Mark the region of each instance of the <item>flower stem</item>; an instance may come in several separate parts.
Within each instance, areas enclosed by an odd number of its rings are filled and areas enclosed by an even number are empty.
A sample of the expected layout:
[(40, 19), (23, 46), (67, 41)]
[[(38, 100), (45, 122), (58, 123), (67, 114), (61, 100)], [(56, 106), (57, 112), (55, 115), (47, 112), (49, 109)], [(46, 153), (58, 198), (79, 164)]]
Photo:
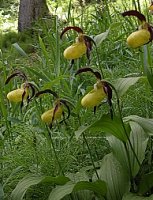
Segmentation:
[[(84, 141), (85, 141), (87, 147), (90, 157), (94, 170), (98, 179), (100, 179), (99, 175), (96, 168), (92, 155), (88, 142), (84, 133), (82, 133)], [(81, 121), (79, 115), (78, 116), (79, 125), (81, 126)]]
[[(99, 55), (98, 50), (96, 45), (96, 52), (97, 56), (98, 66), (102, 66), (101, 65), (100, 59)], [(100, 68), (100, 70), (101, 74), (103, 80), (104, 78), (104, 74), (101, 67)]]
[(82, 133), (84, 141), (85, 141), (87, 147), (90, 157), (94, 170), (98, 179), (100, 179), (98, 172), (97, 172), (95, 164), (93, 159), (92, 156), (90, 148), (88, 142), (84, 133)]
[(120, 119), (124, 130), (124, 132), (126, 136), (131, 149), (136, 159), (139, 166), (140, 168), (141, 164), (135, 152), (129, 137), (128, 133), (127, 133), (123, 119), (122, 112), (120, 107), (120, 103), (118, 94), (116, 90), (116, 89), (112, 84), (108, 83), (112, 88), (114, 91), (116, 95), (117, 101), (117, 103), (119, 114)]
[(48, 133), (51, 146), (53, 150), (55, 158), (58, 164), (60, 171), (64, 177), (64, 173), (59, 160), (58, 158), (54, 144), (52, 136), (52, 133), (49, 127), (47, 126), (46, 125)]

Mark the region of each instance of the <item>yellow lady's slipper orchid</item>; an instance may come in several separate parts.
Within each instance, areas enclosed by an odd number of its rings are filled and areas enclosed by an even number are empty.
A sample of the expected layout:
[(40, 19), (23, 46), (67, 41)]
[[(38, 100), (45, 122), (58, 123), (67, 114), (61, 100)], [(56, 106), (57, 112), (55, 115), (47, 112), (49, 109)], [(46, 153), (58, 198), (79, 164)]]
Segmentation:
[[(10, 102), (14, 102), (16, 103), (21, 102), (21, 109), (23, 105), (23, 101), (26, 100), (27, 100), (27, 104), (32, 98), (33, 96), (34, 98), (35, 92), (35, 85), (32, 83), (28, 82), (27, 76), (22, 72), (18, 70), (17, 70), (13, 73), (6, 79), (5, 84), (8, 84), (12, 78), (17, 77), (15, 76), (22, 78), (24, 82), (21, 84), (21, 88), (16, 89), (12, 91), (7, 94), (7, 98)], [(30, 96), (29, 94), (30, 92)]]
[(78, 27), (74, 26), (69, 26), (71, 27), (65, 27), (60, 36), (61, 39), (63, 35), (63, 34), (69, 30), (72, 29), (78, 32), (78, 36), (73, 44), (65, 49), (63, 54), (65, 59), (71, 60), (71, 67), (74, 63), (74, 60), (79, 58), (83, 56), (85, 53), (89, 61), (90, 57), (90, 53), (92, 49), (92, 44), (94, 43), (96, 45), (93, 39), (88, 36), (84, 34), (82, 29)]
[(82, 106), (88, 108), (92, 108), (99, 105), (103, 99), (107, 96), (102, 86), (99, 88), (95, 88), (92, 90), (82, 98), (81, 103)]
[(127, 39), (127, 43), (130, 47), (135, 48), (136, 48), (148, 43), (150, 40), (150, 33), (149, 31), (145, 29), (141, 29), (141, 30), (136, 31), (130, 34)]
[[(45, 112), (41, 115), (41, 120), (49, 125), (50, 128), (52, 128), (52, 125), (54, 121), (60, 119), (63, 115), (63, 119), (64, 120), (60, 121), (60, 123), (64, 121), (65, 123), (65, 120), (69, 118), (70, 114), (70, 109), (68, 105), (67, 106), (68, 101), (64, 99), (60, 99), (56, 92), (53, 91), (49, 89), (45, 89), (47, 90), (40, 91), (37, 93), (36, 93), (35, 97), (38, 97), (43, 94), (48, 94), (46, 93), (53, 95), (56, 99), (56, 101), (54, 103), (54, 107), (51, 109)], [(65, 114), (64, 110), (65, 112), (64, 106), (67, 110), (68, 114), (66, 118), (65, 119)]]
[(10, 102), (16, 102), (14, 103), (22, 102), (22, 96), (24, 93), (25, 91), (25, 94), (23, 98), (25, 100), (26, 100), (29, 94), (28, 88), (24, 89), (23, 88), (19, 88), (17, 89), (12, 91), (7, 94), (7, 97)]
[(94, 71), (92, 68), (88, 67), (84, 67), (86, 68), (81, 68), (74, 74), (77, 75), (81, 73), (87, 72), (91, 72), (96, 77), (97, 81), (94, 85), (94, 88), (82, 98), (81, 103), (82, 106), (88, 108), (94, 108), (94, 113), (95, 113), (97, 108), (104, 99), (106, 98), (109, 105), (110, 109), (111, 118), (113, 118), (113, 114), (112, 103), (111, 98), (112, 100), (112, 85), (104, 80), (103, 81), (101, 75), (98, 71)]
[(58, 106), (56, 112), (55, 110), (55, 114), (54, 111), (56, 108), (55, 107), (43, 113), (41, 116), (42, 121), (46, 123), (51, 124), (53, 121), (54, 120), (60, 119), (62, 115), (63, 111), (62, 107), (60, 106)]
[(127, 11), (121, 14), (125, 17), (126, 16), (134, 16), (138, 18), (140, 20), (141, 24), (138, 28), (138, 30), (130, 34), (127, 39), (127, 43), (130, 47), (135, 48), (139, 47), (148, 43), (152, 41), (153, 37), (153, 28), (150, 24), (146, 22), (146, 20), (145, 16), (141, 13), (135, 10), (129, 10), (131, 11)]
[(77, 59), (81, 57), (86, 53), (87, 49), (87, 48), (84, 42), (77, 42), (73, 44), (72, 45), (65, 49), (63, 54), (66, 59), (70, 60)]

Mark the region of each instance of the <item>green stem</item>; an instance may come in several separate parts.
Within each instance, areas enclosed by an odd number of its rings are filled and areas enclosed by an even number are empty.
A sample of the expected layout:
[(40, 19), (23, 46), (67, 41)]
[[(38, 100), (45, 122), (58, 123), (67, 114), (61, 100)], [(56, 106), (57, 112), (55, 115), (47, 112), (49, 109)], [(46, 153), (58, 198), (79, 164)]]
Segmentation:
[[(153, 90), (152, 72), (151, 69), (150, 65), (151, 67), (152, 65), (151, 54), (149, 50), (147, 45), (144, 45), (143, 48), (143, 53), (141, 53), (141, 58), (143, 69), (142, 69), (144, 76), (146, 76), (148, 80), (148, 82), (148, 83), (146, 83), (145, 84), (145, 90), (148, 96), (150, 95), (150, 87), (148, 87), (148, 85), (149, 82), (150, 85)], [(152, 115), (152, 113), (150, 109), (150, 100), (149, 102), (146, 98), (145, 100), (146, 112), (146, 117), (151, 117)]]
[(131, 193), (132, 192), (136, 191), (134, 189), (134, 182), (132, 173), (132, 169), (131, 164), (129, 152), (127, 146), (125, 142), (123, 142), (126, 153), (129, 165), (129, 170), (131, 185), (131, 191), (132, 189)]
[[(94, 170), (98, 179), (100, 179), (99, 175), (96, 168), (92, 155), (88, 142), (84, 133), (82, 133), (84, 141), (85, 141), (87, 147), (90, 157)], [(78, 116), (79, 125), (81, 126), (81, 121), (79, 115)]]
[(64, 173), (59, 160), (58, 158), (54, 144), (52, 136), (52, 133), (49, 127), (47, 126), (46, 125), (48, 133), (50, 142), (51, 142), (51, 146), (53, 150), (55, 158), (58, 164), (60, 171), (64, 177)]
[(84, 141), (85, 141), (87, 147), (90, 157), (92, 164), (94, 168), (94, 170), (98, 179), (100, 179), (98, 172), (97, 172), (95, 164), (93, 159), (92, 156), (90, 148), (88, 142), (84, 133), (82, 133)]
[(126, 136), (131, 149), (136, 159), (139, 166), (140, 168), (141, 164), (134, 150), (131, 142), (128, 134), (126, 130), (122, 115), (122, 110), (121, 112), (119, 97), (117, 92), (116, 89), (112, 84), (108, 83), (112, 88), (114, 91), (116, 95), (117, 101), (117, 103), (119, 114), (120, 119), (124, 130), (124, 132)]
[(104, 79), (104, 74), (101, 67), (99, 66), (101, 66), (99, 55), (98, 50), (96, 45), (96, 52), (97, 56), (98, 66), (100, 67), (100, 71), (101, 73), (102, 79)]

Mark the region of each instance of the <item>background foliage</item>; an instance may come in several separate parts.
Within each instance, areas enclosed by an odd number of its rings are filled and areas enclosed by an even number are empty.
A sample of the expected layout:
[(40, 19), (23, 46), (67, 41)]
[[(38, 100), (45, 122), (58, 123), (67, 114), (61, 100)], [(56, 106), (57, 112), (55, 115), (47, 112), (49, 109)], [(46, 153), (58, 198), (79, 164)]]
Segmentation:
[[(0, 199), (41, 199), (90, 199), (124, 200), (145, 199), (152, 199), (152, 183), (145, 189), (145, 184), (135, 185), (137, 192), (141, 197), (129, 192), (131, 185), (129, 173), (131, 173), (136, 184), (140, 176), (142, 180), (148, 180), (148, 173), (152, 173), (152, 160), (153, 142), (152, 138), (153, 128), (152, 116), (153, 102), (152, 89), (144, 73), (144, 62), (146, 58), (152, 73), (152, 46), (150, 42), (147, 47), (138, 49), (130, 49), (126, 43), (127, 36), (137, 28), (137, 21), (133, 18), (123, 18), (120, 13), (126, 10), (138, 8), (147, 16), (147, 20), (152, 23), (152, 16), (148, 11), (149, 1), (105, 1), (61, 1), (47, 1), (51, 14), (33, 24), (32, 30), (17, 34), (17, 23), (18, 1), (1, 1), (0, 20), (0, 99)], [(103, 102), (94, 115), (93, 110), (83, 109), (80, 104), (82, 96), (93, 87), (96, 79), (89, 73), (76, 77), (75, 73), (78, 68), (86, 66), (87, 60), (85, 56), (78, 60), (70, 70), (68, 61), (64, 59), (63, 52), (66, 47), (73, 43), (76, 33), (71, 30), (61, 41), (59, 37), (63, 28), (70, 25), (82, 27), (86, 34), (93, 37), (100, 35), (99, 46), (92, 49), (90, 66), (94, 69), (104, 73), (104, 78), (114, 84), (118, 92), (124, 122), (130, 126), (130, 139), (141, 165), (139, 166), (128, 143), (127, 147), (132, 165), (132, 173), (129, 168), (124, 143), (121, 135), (114, 137), (115, 127), (117, 134), (123, 134), (122, 130), (118, 133), (123, 123), (114, 121), (114, 127), (111, 131), (109, 126), (105, 126), (105, 122), (112, 123), (109, 118), (107, 104)], [(18, 79), (11, 80), (9, 84), (5, 86), (5, 79), (16, 69), (22, 70), (27, 75), (29, 80), (41, 90), (49, 88), (57, 92), (60, 97), (69, 100), (75, 107), (71, 106), (71, 115), (66, 124), (55, 123), (51, 131), (52, 139), (56, 153), (53, 150), (46, 126), (40, 118), (42, 112), (52, 107), (54, 99), (47, 95), (39, 99), (35, 99), (23, 108), (21, 113), (20, 105), (7, 102), (6, 96), (8, 92), (20, 86), (22, 81)], [(113, 91), (113, 106), (117, 117), (119, 114), (115, 94)], [(95, 167), (101, 180), (97, 180), (94, 167)], [(143, 55), (147, 50), (147, 57)], [(112, 182), (118, 181), (117, 185)], [(142, 117), (137, 119), (136, 115)], [(107, 196), (105, 188), (107, 186)], [(110, 170), (114, 167), (114, 171)]]

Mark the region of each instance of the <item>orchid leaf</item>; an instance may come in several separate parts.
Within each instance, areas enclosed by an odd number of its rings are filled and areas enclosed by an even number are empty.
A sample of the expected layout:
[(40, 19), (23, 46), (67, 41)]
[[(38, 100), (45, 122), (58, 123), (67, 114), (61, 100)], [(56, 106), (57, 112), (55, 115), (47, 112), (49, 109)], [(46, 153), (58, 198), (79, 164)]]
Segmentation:
[(108, 30), (95, 36), (94, 39), (95, 42), (98, 47), (108, 36), (110, 29), (108, 29)]
[(129, 125), (125, 123), (124, 126), (125, 126), (127, 135), (125, 134), (125, 129), (124, 131), (123, 125), (121, 121), (118, 117), (114, 117), (112, 120), (109, 115), (103, 115), (101, 118), (92, 124), (88, 126), (81, 126), (75, 133), (75, 134), (78, 140), (82, 133), (88, 130), (92, 132), (98, 131), (102, 133), (109, 134), (113, 135), (122, 141), (126, 141), (127, 140), (127, 136), (130, 133), (130, 129)]
[(143, 77), (129, 77), (125, 78), (119, 78), (114, 85), (118, 93), (119, 98), (120, 97), (124, 95), (131, 86), (135, 84), (138, 80), (142, 78)]
[(141, 179), (140, 181), (139, 188), (139, 194), (146, 194), (144, 193), (148, 192), (149, 189), (153, 187), (153, 171), (149, 173), (144, 175)]
[(149, 197), (145, 197), (139, 196), (136, 194), (130, 193), (128, 193), (124, 195), (122, 200), (153, 200), (153, 195), (152, 195)]
[(17, 50), (19, 54), (25, 57), (29, 57), (28, 56), (24, 50), (20, 47), (18, 43), (15, 43), (11, 45)]
[(30, 175), (25, 176), (17, 185), (15, 189), (12, 191), (11, 198), (13, 200), (21, 200), (23, 199), (25, 194), (30, 187), (34, 185), (36, 185), (41, 183), (58, 184), (62, 185), (69, 181), (69, 178), (62, 176), (55, 177), (45, 176), (41, 176), (32, 174), (28, 174)]
[[(136, 158), (134, 154), (128, 141), (127, 140), (126, 147), (128, 151), (131, 165), (131, 169), (129, 169), (129, 163), (126, 150), (124, 144), (119, 140), (113, 136), (107, 137), (108, 140), (114, 154), (116, 158), (120, 163), (121, 164), (123, 169), (125, 172), (125, 173), (129, 175), (132, 172), (133, 177), (137, 174), (140, 168), (139, 164), (140, 164), (141, 164), (145, 157), (145, 153), (149, 137), (144, 130), (138, 123), (131, 121), (129, 122), (131, 129), (131, 131), (129, 139), (130, 139), (130, 142), (137, 157), (138, 158), (137, 159)], [(139, 161), (139, 163), (137, 160), (138, 159)]]
[(146, 118), (140, 117), (136, 115), (131, 115), (129, 116), (124, 118), (124, 121), (128, 122), (129, 121), (133, 121), (139, 124), (145, 131), (145, 132), (149, 134), (149, 133), (153, 133), (153, 119)]
[(112, 153), (110, 153), (105, 156), (102, 161), (100, 170), (98, 172), (99, 175), (101, 180), (105, 181), (107, 184), (107, 199), (112, 200), (121, 200), (124, 193), (129, 191), (130, 186), (130, 182), (129, 177), (124, 171), (122, 167), (115, 157)]
[(64, 185), (62, 186), (58, 186), (54, 189), (52, 191), (49, 196), (48, 200), (60, 200), (67, 195), (73, 193), (71, 192), (75, 192), (83, 190), (88, 190), (92, 191), (98, 195), (102, 197), (105, 196), (106, 192), (106, 185), (104, 181), (98, 180), (94, 182), (82, 181), (80, 181), (76, 183), (75, 183), (71, 181), (70, 181)]

